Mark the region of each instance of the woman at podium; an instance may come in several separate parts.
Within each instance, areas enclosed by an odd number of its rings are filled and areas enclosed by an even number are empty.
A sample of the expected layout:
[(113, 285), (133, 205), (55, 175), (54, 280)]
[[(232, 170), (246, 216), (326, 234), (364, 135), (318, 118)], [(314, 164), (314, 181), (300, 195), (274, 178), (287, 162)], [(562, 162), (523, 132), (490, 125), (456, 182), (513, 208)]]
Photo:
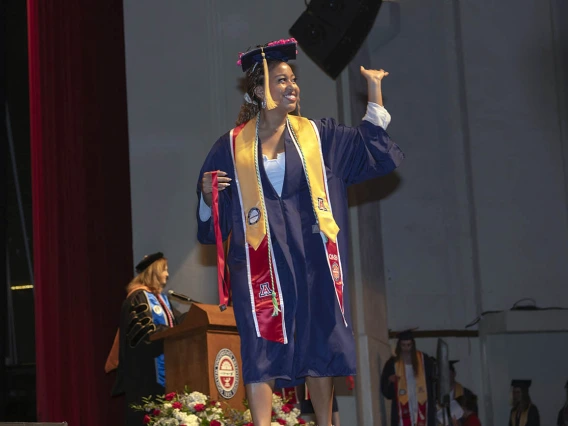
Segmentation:
[[(274, 387), (290, 387), (307, 381), (318, 424), (322, 426), (331, 426), (332, 410), (333, 376), (353, 376), (356, 372), (356, 355), (347, 290), (348, 228), (347, 186), (390, 173), (399, 165), (404, 156), (386, 132), (390, 117), (382, 103), (381, 82), (388, 72), (361, 68), (361, 76), (366, 79), (368, 88), (368, 111), (359, 126), (351, 128), (340, 125), (333, 119), (309, 120), (300, 116), (300, 86), (288, 61), (296, 58), (297, 46), (293, 38), (258, 46), (240, 55), (238, 63), (245, 74), (245, 96), (235, 127), (213, 145), (202, 167), (197, 184), (198, 208), (198, 238), (201, 243), (219, 245), (231, 235), (231, 242), (227, 259), (231, 281), (234, 312), (240, 336), (244, 381), (255, 426), (270, 425), (272, 392)], [(215, 218), (217, 210), (220, 239), (215, 236)]]
[(151, 342), (149, 338), (151, 334), (175, 326), (180, 315), (171, 305), (167, 297), (163, 292), (169, 275), (167, 261), (163, 254), (159, 252), (144, 257), (136, 267), (137, 274), (127, 287), (127, 298), (122, 304), (120, 321), (119, 338), (119, 357), (117, 378), (113, 391), (114, 395), (125, 393), (126, 407), (126, 426), (141, 426), (144, 412), (131, 409), (130, 404), (141, 404), (143, 397), (162, 395), (165, 391), (165, 368), (162, 341)]

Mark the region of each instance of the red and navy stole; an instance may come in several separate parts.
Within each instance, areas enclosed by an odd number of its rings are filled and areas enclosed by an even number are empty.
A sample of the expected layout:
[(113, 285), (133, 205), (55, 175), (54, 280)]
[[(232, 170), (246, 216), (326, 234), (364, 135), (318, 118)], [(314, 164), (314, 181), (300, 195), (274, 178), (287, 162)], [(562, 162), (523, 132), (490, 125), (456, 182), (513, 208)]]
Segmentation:
[[(270, 238), (268, 214), (265, 205), (258, 161), (258, 117), (230, 131), (231, 152), (235, 170), (235, 177), (242, 214), (242, 222), (245, 233), (245, 245), (250, 299), (257, 336), (284, 344), (288, 344), (284, 315), (285, 308), (278, 271), (274, 259), (274, 252)], [(338, 303), (345, 323), (343, 288), (343, 276), (337, 238), (339, 229), (333, 217), (319, 133), (314, 123), (302, 117), (288, 116), (287, 129), (299, 154), (310, 191), (316, 224), (319, 229)]]

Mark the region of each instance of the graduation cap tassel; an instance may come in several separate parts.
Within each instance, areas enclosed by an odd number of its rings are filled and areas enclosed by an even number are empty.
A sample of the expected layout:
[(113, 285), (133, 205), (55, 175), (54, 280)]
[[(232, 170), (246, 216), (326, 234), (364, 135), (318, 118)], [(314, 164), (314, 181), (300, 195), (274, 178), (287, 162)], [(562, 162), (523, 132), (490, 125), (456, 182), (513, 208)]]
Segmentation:
[(278, 314), (280, 311), (277, 300), (275, 291), (273, 289), (272, 294), (273, 312), (272, 316), (278, 316)]
[(269, 88), (269, 71), (264, 49), (261, 49), (263, 66), (264, 72), (264, 90), (266, 106), (266, 110), (271, 110), (277, 107), (277, 105), (271, 96)]

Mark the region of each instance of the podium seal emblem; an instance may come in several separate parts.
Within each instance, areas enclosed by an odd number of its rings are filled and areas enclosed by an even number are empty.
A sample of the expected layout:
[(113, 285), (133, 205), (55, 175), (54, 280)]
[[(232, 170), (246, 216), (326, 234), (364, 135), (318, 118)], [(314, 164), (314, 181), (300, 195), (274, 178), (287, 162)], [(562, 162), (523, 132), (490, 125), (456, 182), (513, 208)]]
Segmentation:
[(217, 354), (214, 365), (214, 378), (216, 386), (221, 396), (226, 399), (230, 399), (235, 396), (238, 389), (239, 381), (239, 373), (237, 359), (231, 350), (227, 349), (221, 349)]

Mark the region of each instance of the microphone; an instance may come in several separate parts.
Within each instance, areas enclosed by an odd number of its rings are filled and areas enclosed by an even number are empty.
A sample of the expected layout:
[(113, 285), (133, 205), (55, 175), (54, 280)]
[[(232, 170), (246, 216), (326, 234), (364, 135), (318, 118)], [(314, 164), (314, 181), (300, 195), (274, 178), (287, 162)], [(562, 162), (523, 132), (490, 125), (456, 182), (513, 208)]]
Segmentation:
[(198, 302), (192, 299), (188, 296), (178, 293), (177, 293), (172, 290), (168, 290), (168, 294), (171, 296), (187, 302)]

